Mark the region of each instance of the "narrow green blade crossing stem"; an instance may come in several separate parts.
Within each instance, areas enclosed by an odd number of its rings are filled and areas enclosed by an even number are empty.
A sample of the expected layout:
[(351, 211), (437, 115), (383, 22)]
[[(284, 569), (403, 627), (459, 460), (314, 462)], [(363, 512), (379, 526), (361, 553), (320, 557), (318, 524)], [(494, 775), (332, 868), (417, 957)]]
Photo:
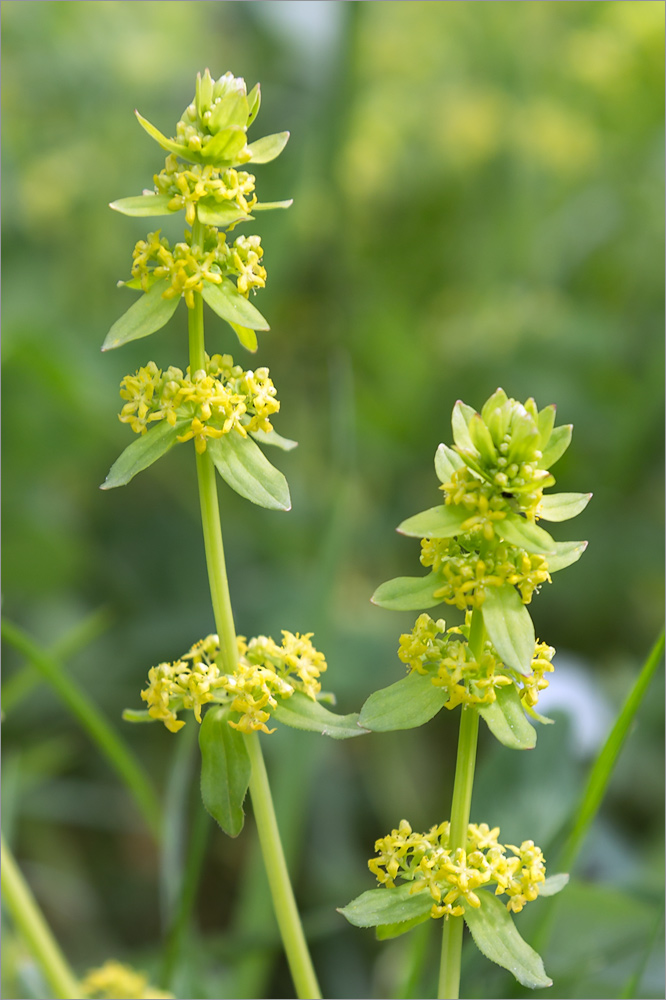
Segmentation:
[(2, 847), (1, 881), (3, 902), (7, 907), (15, 923), (53, 991), (54, 996), (60, 1000), (73, 1000), (81, 995), (79, 985), (61, 951), (13, 857), (3, 838)]
[(252, 766), (250, 787), (253, 809), (275, 911), (290, 968), (299, 1000), (319, 1000), (321, 994), (309, 953), (295, 901), (282, 847), (258, 733), (254, 732), (246, 735), (245, 739)]
[[(470, 814), (479, 726), (479, 713), (472, 707), (462, 706), (461, 713), (458, 747), (450, 821), (450, 846), (452, 850), (465, 847)], [(463, 931), (463, 917), (447, 916), (444, 920), (438, 996), (439, 1000), (457, 1000), (459, 993), (461, 958)], [(482, 653), (485, 636), (483, 620), (479, 612), (473, 612), (469, 640), (470, 651), (477, 657)]]

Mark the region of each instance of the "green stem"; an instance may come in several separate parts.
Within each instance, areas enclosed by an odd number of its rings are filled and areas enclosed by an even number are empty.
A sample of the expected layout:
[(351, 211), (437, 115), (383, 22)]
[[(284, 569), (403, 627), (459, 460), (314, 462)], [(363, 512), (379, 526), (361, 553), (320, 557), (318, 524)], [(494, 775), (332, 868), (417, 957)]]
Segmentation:
[(71, 1000), (80, 996), (80, 987), (75, 977), (52, 934), (32, 894), (3, 838), (2, 845), (1, 885), (3, 901), (7, 906), (17, 927), (23, 936), (32, 954), (40, 966), (56, 998)]
[[(321, 996), (310, 958), (295, 902), (281, 843), (260, 744), (256, 732), (245, 736), (251, 763), (250, 793), (275, 910), (289, 964), (300, 1000)], [(215, 469), (209, 455), (197, 453), (197, 470), (205, 550), (213, 609), (224, 668), (229, 674), (235, 670), (238, 659), (237, 641), (229, 592), (221, 528)], [(205, 357), (202, 297), (196, 293), (194, 309), (189, 310), (190, 372), (204, 367)], [(192, 229), (192, 244), (201, 240), (201, 227), (197, 220)]]
[[(458, 747), (450, 821), (450, 847), (452, 851), (466, 846), (475, 768), (479, 725), (479, 713), (471, 706), (463, 706), (461, 712)], [(444, 921), (438, 996), (439, 1000), (457, 1000), (459, 993), (463, 927), (463, 917), (447, 916)], [(477, 658), (482, 653), (485, 636), (482, 615), (476, 610), (472, 616), (469, 641), (470, 650)]]
[(1, 637), (28, 659), (52, 687), (89, 735), (130, 790), (146, 822), (157, 840), (161, 838), (161, 807), (153, 787), (136, 758), (97, 707), (66, 673), (59, 662), (40, 648), (33, 640), (14, 624), (3, 619), (1, 626)]
[(293, 893), (280, 838), (267, 775), (258, 734), (254, 732), (244, 736), (251, 762), (250, 790), (254, 814), (268, 878), (275, 912), (299, 1000), (318, 1000), (321, 994), (312, 964)]

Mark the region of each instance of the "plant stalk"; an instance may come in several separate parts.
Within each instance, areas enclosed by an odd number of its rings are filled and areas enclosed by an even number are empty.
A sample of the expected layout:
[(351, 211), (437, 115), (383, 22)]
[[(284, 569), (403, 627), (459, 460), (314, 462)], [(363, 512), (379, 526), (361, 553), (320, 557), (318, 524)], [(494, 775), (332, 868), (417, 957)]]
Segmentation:
[[(251, 763), (250, 794), (277, 920), (299, 1000), (318, 1000), (321, 996), (298, 913), (286, 865), (258, 735), (252, 732), (245, 737)], [(204, 452), (196, 457), (204, 542), (213, 610), (224, 668), (230, 673), (234, 671), (238, 660), (237, 641), (230, 598), (221, 527), (215, 468), (208, 454)], [(190, 373), (203, 368), (205, 363), (203, 304), (201, 295), (196, 293), (194, 309), (189, 310), (189, 333)], [(197, 219), (192, 231), (192, 245), (201, 240), (201, 227)]]
[[(479, 727), (479, 714), (473, 706), (463, 706), (461, 712), (458, 747), (450, 821), (450, 847), (452, 851), (466, 846), (472, 795)], [(463, 926), (463, 917), (445, 916), (444, 921), (438, 996), (439, 1000), (458, 1000), (459, 995)], [(481, 613), (477, 610), (472, 613), (469, 641), (470, 650), (477, 659), (482, 653), (485, 634)]]
[(73, 973), (61, 951), (31, 891), (17, 865), (11, 852), (2, 837), (2, 852), (1, 881), (3, 901), (8, 908), (17, 927), (24, 938), (33, 956), (39, 965), (56, 998), (64, 1000), (72, 1000), (80, 996), (80, 987)]

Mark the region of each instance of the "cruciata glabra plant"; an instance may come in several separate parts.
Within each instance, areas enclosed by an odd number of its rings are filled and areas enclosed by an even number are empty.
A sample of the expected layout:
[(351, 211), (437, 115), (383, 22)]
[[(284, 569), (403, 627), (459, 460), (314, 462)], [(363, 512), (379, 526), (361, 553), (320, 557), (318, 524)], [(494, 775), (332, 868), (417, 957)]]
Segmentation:
[[(537, 734), (529, 719), (552, 722), (536, 711), (539, 693), (547, 686), (555, 649), (537, 639), (527, 606), (551, 574), (577, 561), (587, 545), (583, 542), (556, 542), (537, 521), (564, 521), (583, 511), (592, 494), (543, 494), (555, 481), (550, 469), (570, 445), (572, 426), (555, 426), (555, 406), (539, 410), (532, 398), (522, 405), (498, 388), (479, 412), (458, 400), (452, 414), (453, 447), (441, 443), (434, 458), (445, 502), (407, 519), (397, 529), (405, 535), (421, 539), (421, 563), (430, 570), (425, 577), (401, 577), (382, 584), (373, 595), (373, 603), (392, 610), (421, 611), (411, 632), (401, 636), (398, 655), (410, 672), (401, 680), (369, 696), (360, 713), (359, 724), (372, 731), (410, 729), (426, 723), (442, 709), (462, 708), (450, 820), (418, 834), (404, 818), (391, 833), (375, 842), (376, 857), (368, 862), (381, 888), (366, 891), (340, 911), (354, 926), (375, 927), (379, 938), (396, 937), (429, 918), (444, 918), (438, 998), (458, 998), (463, 920), (482, 954), (508, 970), (527, 988), (551, 986), (540, 956), (522, 939), (511, 917), (539, 896), (550, 896), (564, 887), (569, 875), (547, 876), (543, 852), (529, 839), (517, 845), (499, 843), (500, 828), (469, 822), (480, 717), (500, 743), (512, 749), (533, 749)], [(464, 624), (447, 628), (444, 619), (435, 620), (425, 612), (443, 602), (465, 613)]]
[(255, 211), (288, 207), (292, 202), (260, 203), (256, 196), (254, 175), (241, 167), (270, 162), (283, 150), (289, 135), (284, 131), (247, 144), (247, 132), (260, 107), (259, 84), (248, 93), (244, 80), (227, 73), (215, 81), (207, 70), (197, 77), (195, 98), (177, 122), (175, 138), (167, 138), (137, 112), (139, 123), (168, 153), (163, 170), (154, 177), (154, 190), (113, 202), (110, 207), (128, 216), (170, 216), (184, 211), (186, 227), (182, 242), (172, 244), (157, 230), (135, 245), (130, 279), (121, 283), (140, 292), (140, 297), (111, 328), (102, 346), (105, 351), (153, 334), (166, 324), (183, 298), (188, 314), (189, 367), (160, 369), (151, 361), (121, 381), (121, 418), (138, 436), (113, 464), (102, 489), (124, 486), (178, 443), (194, 442), (206, 559), (216, 633), (199, 640), (175, 661), (151, 667), (142, 697), (148, 707), (123, 713), (128, 721), (161, 721), (174, 734), (186, 724), (178, 713), (192, 711), (200, 726), (201, 786), (203, 804), (229, 836), (238, 836), (244, 824), (243, 803), (249, 788), (277, 920), (299, 998), (321, 997), (299, 918), (283, 854), (258, 733), (271, 733), (270, 720), (343, 739), (363, 734), (357, 715), (339, 716), (324, 706), (319, 677), (327, 669), (324, 655), (313, 647), (310, 635), (283, 631), (281, 644), (264, 635), (248, 639), (236, 634), (226, 572), (215, 471), (240, 495), (261, 506), (277, 510), (291, 509), (286, 478), (266, 459), (262, 446), (292, 449), (296, 443), (278, 436), (271, 421), (281, 406), (267, 368), (244, 369), (228, 354), (205, 353), (203, 303), (229, 324), (245, 350), (257, 351), (257, 331), (268, 330), (268, 322), (249, 300), (249, 294), (264, 286), (267, 278), (259, 236), (230, 236), (236, 226), (253, 220)]

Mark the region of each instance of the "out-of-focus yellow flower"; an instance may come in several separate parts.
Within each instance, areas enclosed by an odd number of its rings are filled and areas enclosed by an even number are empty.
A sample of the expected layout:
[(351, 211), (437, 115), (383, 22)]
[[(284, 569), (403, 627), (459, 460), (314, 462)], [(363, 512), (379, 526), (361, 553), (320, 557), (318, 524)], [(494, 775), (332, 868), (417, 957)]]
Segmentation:
[(174, 1000), (174, 994), (164, 992), (149, 984), (148, 977), (114, 960), (109, 960), (99, 968), (90, 970), (81, 983), (82, 995), (90, 1000)]

